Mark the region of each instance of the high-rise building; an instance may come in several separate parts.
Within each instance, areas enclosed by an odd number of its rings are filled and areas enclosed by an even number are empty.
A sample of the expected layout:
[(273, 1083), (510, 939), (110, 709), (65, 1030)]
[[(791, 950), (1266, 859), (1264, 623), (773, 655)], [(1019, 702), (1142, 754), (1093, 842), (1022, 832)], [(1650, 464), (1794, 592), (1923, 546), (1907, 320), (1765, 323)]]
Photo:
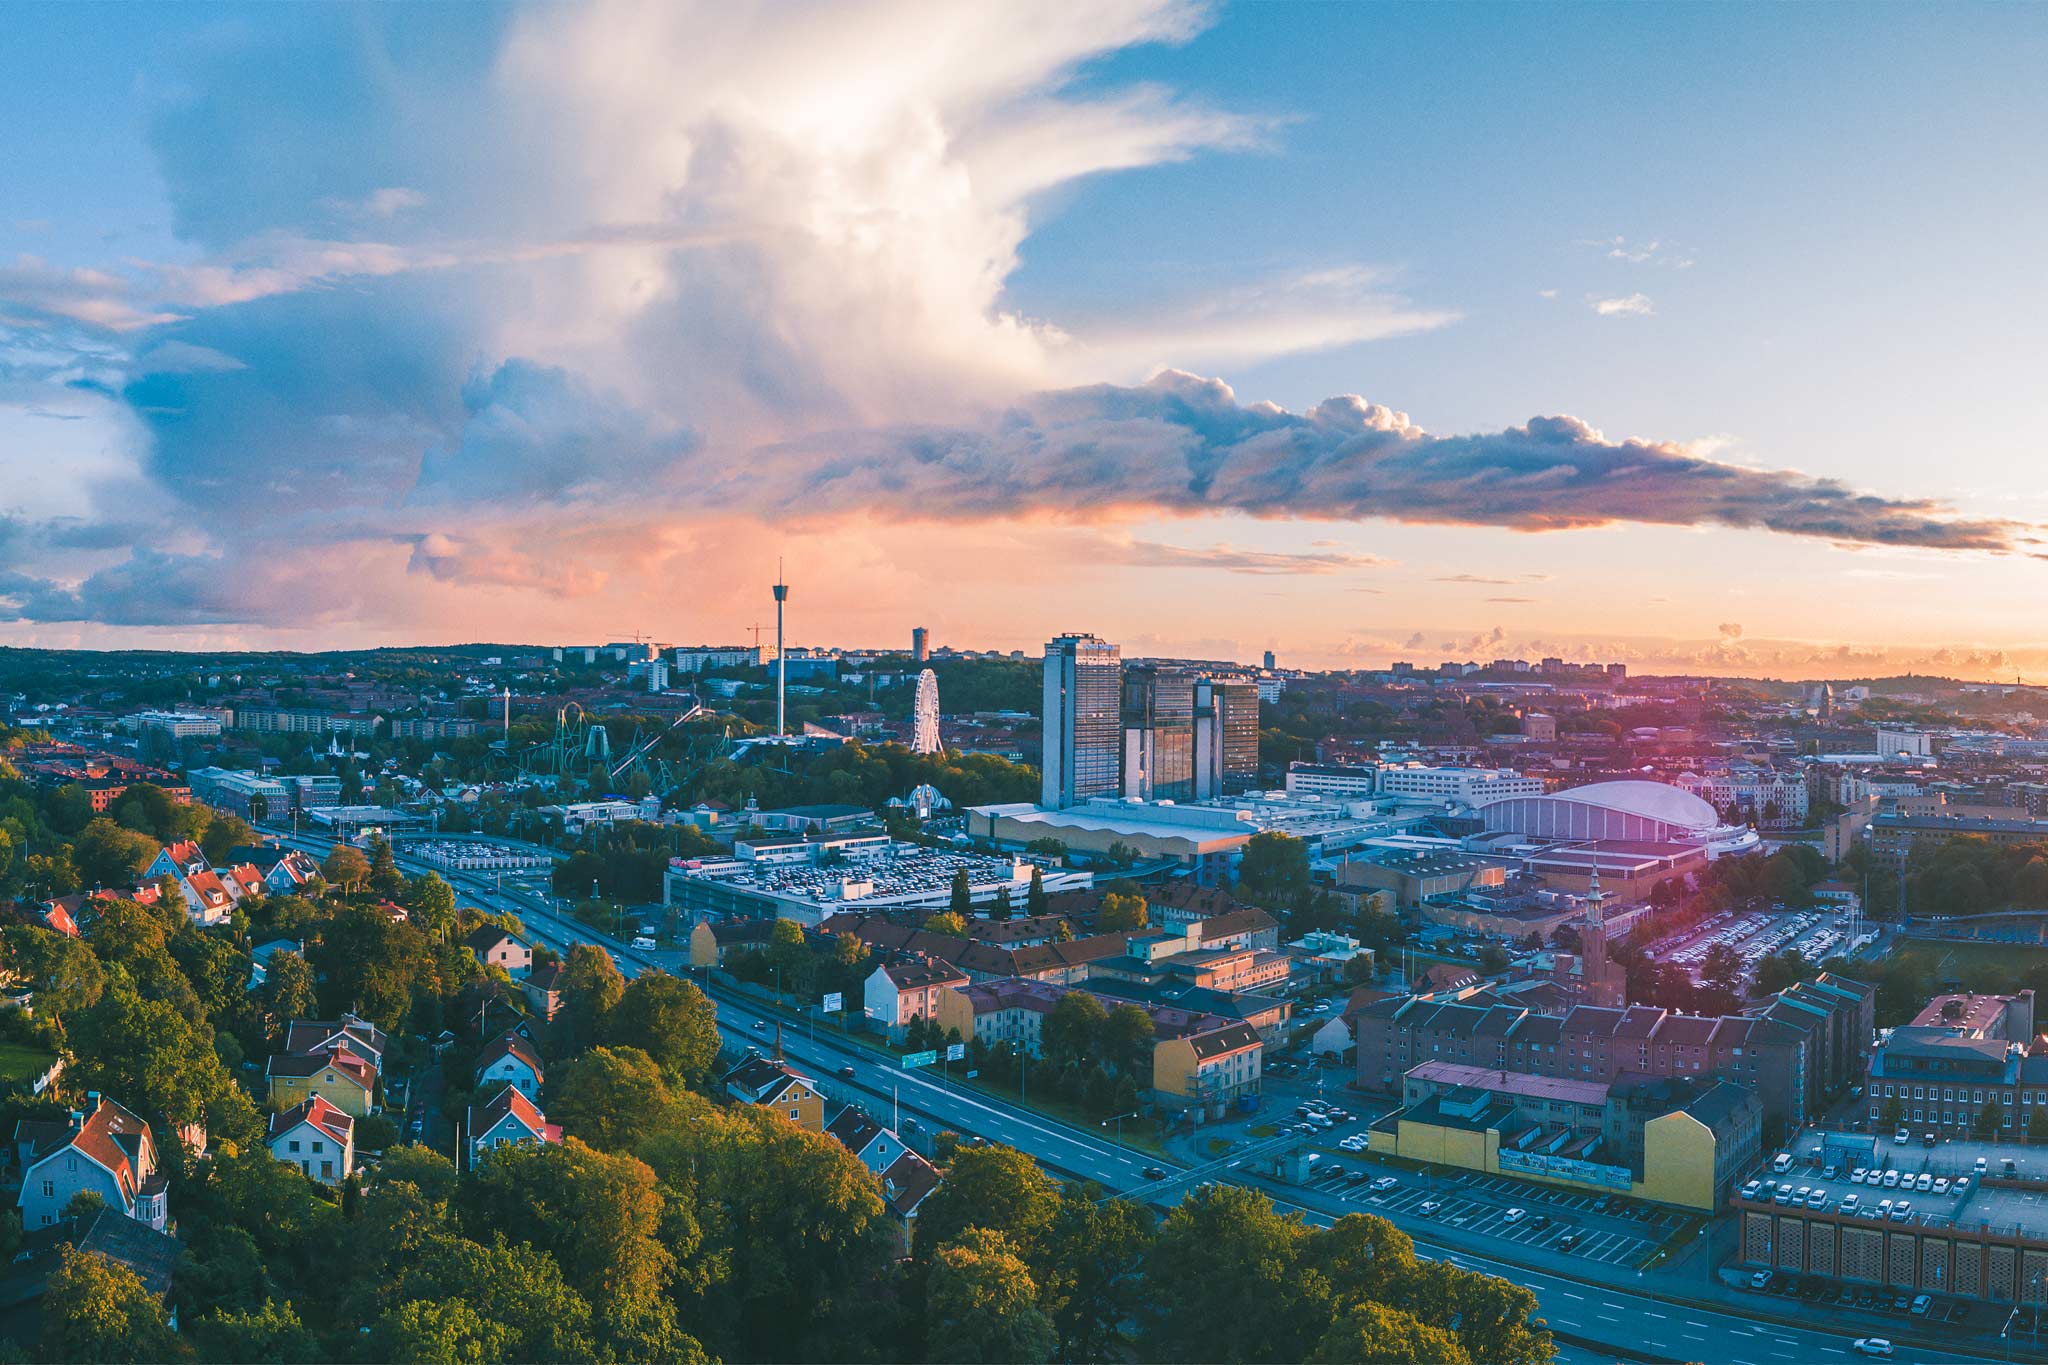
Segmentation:
[(934, 754), (940, 751), (938, 686), (935, 673), (928, 668), (920, 672), (916, 686), (913, 715), (912, 751), (921, 754)]
[(1274, 651), (1268, 650), (1263, 653), (1263, 669), (1268, 672), (1274, 671), (1276, 667), (1276, 657)]
[(922, 664), (929, 659), (929, 643), (928, 630), (920, 625), (912, 630), (912, 657), (914, 662)]
[(782, 580), (780, 562), (778, 568), (778, 581), (773, 587), (774, 600), (776, 604), (776, 640), (777, 662), (776, 695), (777, 702), (776, 723), (776, 732), (779, 737), (787, 734), (785, 705), (787, 670), (787, 655), (784, 648), (784, 609), (788, 595), (788, 586)]
[(1196, 681), (1194, 692), (1194, 796), (1199, 800), (1244, 791), (1256, 785), (1258, 770), (1259, 693), (1255, 682), (1203, 678)]
[(1123, 795), (1144, 800), (1190, 800), (1196, 795), (1195, 758), (1195, 676), (1184, 671), (1147, 665), (1127, 669), (1123, 682)]
[(1122, 668), (1119, 647), (1087, 634), (1068, 634), (1050, 641), (1046, 646), (1043, 682), (1043, 738), (1041, 806), (1064, 809), (1090, 797), (1118, 794), (1120, 773)]

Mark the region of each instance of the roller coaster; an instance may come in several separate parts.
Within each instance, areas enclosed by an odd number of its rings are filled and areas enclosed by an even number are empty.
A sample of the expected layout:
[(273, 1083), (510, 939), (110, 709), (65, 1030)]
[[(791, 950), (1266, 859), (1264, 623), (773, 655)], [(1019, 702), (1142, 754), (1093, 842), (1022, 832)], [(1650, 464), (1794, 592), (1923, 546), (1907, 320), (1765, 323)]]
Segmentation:
[[(518, 761), (519, 774), (526, 778), (553, 778), (561, 789), (576, 793), (602, 794), (616, 790), (636, 773), (646, 776), (651, 793), (666, 799), (715, 759), (729, 755), (733, 746), (732, 725), (679, 734), (690, 721), (714, 714), (698, 702), (663, 725), (637, 730), (622, 748), (614, 748), (607, 724), (592, 720), (580, 704), (570, 700), (557, 710), (554, 732), (550, 738), (521, 751)], [(681, 753), (656, 754), (665, 745)]]

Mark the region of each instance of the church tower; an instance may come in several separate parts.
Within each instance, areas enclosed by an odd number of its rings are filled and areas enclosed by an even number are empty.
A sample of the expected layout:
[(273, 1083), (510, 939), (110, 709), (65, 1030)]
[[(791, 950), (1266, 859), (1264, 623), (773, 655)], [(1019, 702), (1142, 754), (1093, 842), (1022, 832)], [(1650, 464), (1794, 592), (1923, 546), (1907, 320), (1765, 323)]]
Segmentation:
[(1604, 905), (1606, 898), (1600, 887), (1598, 869), (1595, 865), (1589, 879), (1586, 916), (1581, 929), (1582, 949), (1580, 961), (1581, 981), (1579, 1003), (1620, 1009), (1626, 1005), (1625, 973), (1609, 956)]

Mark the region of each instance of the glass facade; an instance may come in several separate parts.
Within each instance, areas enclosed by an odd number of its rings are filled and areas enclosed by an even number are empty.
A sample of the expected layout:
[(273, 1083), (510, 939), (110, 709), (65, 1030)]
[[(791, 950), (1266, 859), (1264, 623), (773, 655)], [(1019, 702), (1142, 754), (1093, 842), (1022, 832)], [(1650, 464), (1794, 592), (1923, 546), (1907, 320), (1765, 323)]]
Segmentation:
[(1147, 667), (1130, 669), (1124, 681), (1125, 780), (1123, 794), (1150, 800), (1192, 800), (1195, 796), (1195, 678), (1189, 673)]
[(1047, 643), (1043, 689), (1043, 749), (1041, 805), (1062, 809), (1095, 796), (1114, 796), (1120, 792), (1122, 669), (1119, 647), (1088, 635), (1069, 635)]

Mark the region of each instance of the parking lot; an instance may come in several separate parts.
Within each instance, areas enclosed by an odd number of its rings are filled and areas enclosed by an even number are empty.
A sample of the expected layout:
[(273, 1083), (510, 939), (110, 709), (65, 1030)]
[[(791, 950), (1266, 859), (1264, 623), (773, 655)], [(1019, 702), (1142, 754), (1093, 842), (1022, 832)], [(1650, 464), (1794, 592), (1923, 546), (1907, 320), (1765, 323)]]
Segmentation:
[(2009, 1326), (2012, 1340), (2023, 1341), (2048, 1322), (2048, 1314), (2038, 1323), (2035, 1311), (2029, 1308), (2013, 1309), (1994, 1304), (1840, 1282), (1831, 1278), (1759, 1271), (1744, 1286), (1760, 1296), (1781, 1298), (1822, 1307), (1869, 1312), (1879, 1320), (1872, 1325), (1879, 1332), (1907, 1324), (1925, 1327), (1940, 1326), (1973, 1332), (1992, 1332)]
[[(1684, 1222), (1679, 1214), (1617, 1197), (1578, 1194), (1496, 1176), (1400, 1173), (1348, 1153), (1326, 1158), (1304, 1187), (1364, 1212), (1377, 1213), (1400, 1221), (1425, 1219), (1449, 1227), (1601, 1264), (1638, 1269)], [(1374, 1190), (1374, 1179), (1396, 1181), (1390, 1189)]]
[(1868, 930), (1852, 917), (1835, 909), (1819, 908), (1805, 911), (1773, 910), (1743, 912), (1729, 911), (1718, 914), (1685, 932), (1653, 943), (1648, 951), (1653, 958), (1682, 966), (1696, 978), (1707, 952), (1719, 943), (1733, 948), (1741, 958), (1746, 976), (1753, 974), (1756, 964), (1765, 956), (1789, 949), (1815, 964), (1828, 957), (1847, 952), (1856, 943), (1858, 934)]

